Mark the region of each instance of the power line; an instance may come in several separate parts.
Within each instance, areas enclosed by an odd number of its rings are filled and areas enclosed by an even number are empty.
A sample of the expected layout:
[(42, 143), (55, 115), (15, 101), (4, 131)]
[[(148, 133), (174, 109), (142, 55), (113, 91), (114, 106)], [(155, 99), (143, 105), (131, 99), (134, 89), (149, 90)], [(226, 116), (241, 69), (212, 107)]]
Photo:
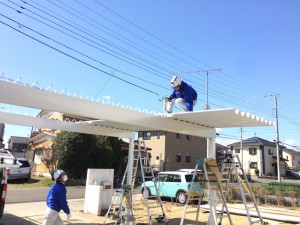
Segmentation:
[[(160, 62), (162, 62), (161, 60), (146, 52), (142, 50), (141, 49), (145, 49), (147, 51), (155, 55), (156, 55), (165, 60), (163, 63), (168, 65), (171, 66), (170, 64), (166, 63), (166, 61), (168, 61), (180, 66), (180, 65), (175, 62), (171, 61), (171, 60), (156, 53), (133, 41), (129, 39), (123, 35), (120, 34), (115, 32), (111, 29), (101, 24), (97, 21), (94, 20), (88, 16), (85, 15), (81, 12), (73, 8), (58, 0), (57, 1), (61, 4), (71, 9), (77, 13), (75, 14), (53, 2), (49, 0), (48, 1), (60, 9), (74, 16), (78, 19), (79, 19), (92, 26), (96, 29), (98, 29), (108, 35), (128, 45), (136, 50), (140, 51), (145, 54), (159, 61)], [(79, 15), (81, 15), (88, 19), (89, 20), (95, 23), (95, 24), (105, 28), (105, 29), (109, 31), (110, 32), (105, 31), (102, 29), (92, 24), (88, 21), (80, 17)], [(135, 47), (129, 43), (124, 41), (124, 40), (128, 41), (139, 47), (139, 49)], [(115, 35), (119, 36), (123, 39), (118, 38)], [(111, 34), (111, 33), (116, 34), (114, 35)], [(30, 0), (32, 1), (34, 0)]]
[(140, 89), (144, 90), (148, 92), (156, 95), (159, 96), (158, 93), (152, 91), (137, 85), (131, 82), (125, 80), (121, 78), (107, 72), (103, 70), (79, 59), (56, 48), (37, 39), (23, 32), (18, 30), (6, 23), (2, 21), (0, 21), (0, 23), (1, 23), (10, 28), (32, 39), (54, 50), (74, 60), (92, 68), (105, 74), (113, 77), (124, 82)]
[[(243, 91), (237, 94), (234, 93), (237, 89), (242, 90), (241, 88), (239, 89), (240, 86), (244, 86), (247, 87), (247, 94), (250, 93), (254, 90), (258, 93), (262, 92), (262, 89), (255, 89), (252, 83), (250, 86), (247, 82), (241, 82), (234, 78), (233, 81), (235, 82), (239, 82), (240, 85), (234, 86), (232, 82), (227, 79), (231, 75), (226, 74), (222, 77), (216, 76), (212, 77), (213, 82), (212, 87), (213, 94), (211, 94), (212, 99), (211, 102), (212, 105), (220, 107), (225, 108), (224, 106), (220, 106), (220, 104), (215, 101), (220, 100), (224, 102), (227, 102), (236, 106), (253, 110), (256, 112), (261, 112), (269, 116), (269, 111), (263, 102), (253, 101), (247, 101), (247, 97), (243, 98), (241, 93), (246, 93), (245, 91)], [(202, 92), (201, 85), (197, 85), (199, 92)], [(161, 67), (156, 67), (157, 71), (161, 69)], [(216, 86), (217, 82), (221, 84), (221, 86)], [(189, 80), (194, 80), (191, 76)], [(217, 81), (221, 78), (221, 82)], [(151, 73), (151, 71), (145, 71)], [(156, 72), (162, 74), (164, 73)], [(149, 81), (143, 81), (148, 82)], [(141, 78), (136, 78), (139, 79)], [(163, 88), (166, 89), (168, 88)], [(279, 116), (280, 118), (280, 113)]]
[[(244, 101), (242, 100), (241, 100), (242, 102)], [(221, 95), (222, 95), (222, 94), (221, 93)]]
[[(70, 35), (71, 34), (67, 34), (66, 32), (59, 30), (59, 31), (64, 33), (65, 34), (74, 38), (78, 40), (79, 39), (75, 37)], [(54, 29), (58, 30), (59, 29), (55, 28), (54, 27), (39, 20), (38, 21), (51, 27)], [(29, 17), (34, 19), (37, 20), (37, 19), (30, 16), (26, 14), (24, 15), (28, 16), (29, 16)], [(89, 45), (90, 45), (90, 44), (83, 41), (85, 43)], [(65, 44), (64, 46), (66, 47)], [(82, 41), (81, 39), (80, 41)]]
[[(101, 49), (100, 48), (90, 44), (87, 42), (80, 39), (61, 30), (57, 28), (33, 17), (27, 14), (15, 9), (18, 13), (21, 13), (47, 26), (51, 27), (51, 28), (63, 33), (75, 39), (88, 45), (109, 55), (119, 59), (125, 62), (135, 66), (158, 76), (161, 76), (159, 71), (156, 70), (152, 68), (133, 59), (131, 59), (126, 56), (116, 52), (116, 51), (109, 49), (106, 47), (88, 38), (84, 37), (84, 36), (69, 29), (56, 23), (56, 22), (50, 20), (40, 15), (17, 4), (12, 2), (11, 0), (7, 0), (10, 2), (20, 7), (25, 10), (27, 10), (35, 15), (36, 15), (62, 28), (67, 30), (68, 31), (93, 43), (101, 47), (107, 49), (105, 50)], [(148, 70), (149, 69), (154, 71), (158, 73), (154, 73)], [(116, 54), (111, 53), (106, 50), (113, 51), (112, 52)], [(10, 7), (3, 3), (1, 3), (8, 7)], [(131, 62), (127, 60), (131, 60), (133, 62)]]

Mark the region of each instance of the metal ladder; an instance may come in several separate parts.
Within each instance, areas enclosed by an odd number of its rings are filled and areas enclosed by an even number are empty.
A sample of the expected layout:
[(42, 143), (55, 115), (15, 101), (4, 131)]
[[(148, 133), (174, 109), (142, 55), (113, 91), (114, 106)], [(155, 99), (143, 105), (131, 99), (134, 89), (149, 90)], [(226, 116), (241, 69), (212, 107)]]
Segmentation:
[[(110, 218), (110, 220), (115, 220), (114, 225), (120, 224), (121, 225), (128, 225), (130, 224), (135, 225), (135, 219), (133, 214), (132, 199), (132, 191), (133, 187), (127, 184), (125, 184), (125, 180), (127, 176), (128, 172), (128, 164), (127, 166), (122, 181), (120, 188), (119, 188), (115, 191), (113, 196), (112, 201), (107, 212), (105, 216), (105, 221), (104, 219), (103, 225), (105, 225), (108, 218)], [(136, 176), (136, 173), (138, 164), (138, 158), (135, 163), (134, 161), (133, 168), (133, 183), (134, 185), (134, 180)], [(124, 203), (124, 199), (126, 200), (125, 205)]]
[[(221, 225), (224, 211), (218, 215), (216, 211), (214, 195), (213, 191), (216, 191), (219, 196), (221, 200), (222, 208), (225, 208), (230, 225), (233, 225), (227, 206), (225, 197), (223, 193), (219, 176), (219, 172), (211, 167), (217, 167), (216, 162), (211, 165), (207, 165), (208, 161), (212, 161), (214, 159), (197, 158), (196, 163), (195, 169), (193, 175), (192, 181), (189, 189), (188, 194), (187, 200), (184, 208), (180, 225), (184, 225), (184, 221), (189, 201), (192, 200), (196, 200), (190, 198), (194, 183), (198, 168), (203, 169), (200, 178), (200, 185), (202, 181), (201, 187), (206, 187), (209, 193), (210, 216), (212, 218), (214, 225)], [(200, 205), (204, 195), (204, 191), (200, 191), (198, 201), (195, 224), (198, 224), (199, 213), (200, 209)]]
[[(159, 191), (157, 185), (156, 179), (155, 179), (148, 152), (144, 141), (140, 141), (142, 142), (138, 142), (138, 151), (140, 163), (141, 167), (140, 165), (142, 176), (144, 186), (145, 184), (144, 188), (150, 188), (150, 186), (146, 186), (146, 178), (152, 180), (153, 182), (156, 193), (156, 195), (151, 196), (145, 197), (147, 210), (148, 220), (149, 224), (152, 225), (152, 221), (155, 220), (162, 223), (168, 223), (163, 207), (161, 199), (159, 195)], [(160, 208), (161, 212), (162, 213), (158, 215), (154, 215), (151, 211), (156, 208)], [(149, 201), (150, 199), (154, 199), (154, 197), (157, 201), (158, 205), (150, 206)], [(144, 148), (142, 149), (142, 144)], [(150, 175), (146, 175), (149, 174), (149, 173), (150, 170)], [(144, 153), (142, 156), (142, 152)]]
[[(238, 185), (239, 190), (241, 195), (247, 216), (249, 224), (250, 225), (254, 224), (259, 223), (263, 225), (264, 223), (258, 208), (257, 203), (255, 199), (248, 180), (246, 175), (242, 167), (241, 168), (241, 163), (238, 155), (234, 156), (228, 156), (226, 157), (222, 166), (221, 173), (221, 177), (223, 177), (227, 175), (228, 176), (222, 180), (226, 181), (225, 188), (225, 190), (228, 190), (229, 184), (230, 181), (231, 183), (232, 175), (236, 178)], [(249, 209), (252, 209), (250, 208), (254, 208), (257, 214), (258, 220), (253, 220), (253, 219), (250, 214)], [(246, 200), (246, 196), (244, 196), (248, 194), (254, 205), (251, 207), (248, 206)], [(227, 197), (227, 191), (224, 196)], [(234, 159), (235, 157), (237, 160), (236, 162)], [(245, 192), (244, 190), (246, 190), (246, 194)]]
[[(132, 199), (132, 194), (134, 187), (135, 182), (137, 175), (138, 167), (139, 163), (142, 176), (143, 183), (145, 183), (146, 178), (151, 178), (155, 185), (154, 185), (157, 191), (157, 187), (150, 161), (148, 152), (144, 142), (138, 142), (138, 149), (134, 151), (133, 159), (132, 178), (132, 184), (130, 185), (124, 183), (128, 175), (128, 164), (125, 171), (120, 188), (116, 190), (113, 196), (112, 201), (109, 208), (107, 214), (106, 212), (105, 219), (103, 225), (105, 225), (107, 220), (109, 217), (113, 220), (116, 220), (114, 225), (120, 224), (121, 225), (128, 225), (130, 224), (135, 225), (135, 219), (133, 214)], [(149, 206), (149, 202), (147, 198), (146, 200), (147, 212), (148, 216), (148, 220), (150, 225), (152, 224), (152, 220), (157, 220), (158, 222), (162, 222), (167, 221), (165, 215), (160, 197), (157, 194), (156, 196), (160, 206)], [(162, 211), (162, 215), (154, 216), (150, 214), (150, 209), (156, 208), (160, 207)], [(151, 176), (146, 176), (147, 171), (150, 171)], [(123, 204), (124, 199), (127, 199), (127, 204)], [(144, 148), (141, 148), (141, 143), (143, 144)]]

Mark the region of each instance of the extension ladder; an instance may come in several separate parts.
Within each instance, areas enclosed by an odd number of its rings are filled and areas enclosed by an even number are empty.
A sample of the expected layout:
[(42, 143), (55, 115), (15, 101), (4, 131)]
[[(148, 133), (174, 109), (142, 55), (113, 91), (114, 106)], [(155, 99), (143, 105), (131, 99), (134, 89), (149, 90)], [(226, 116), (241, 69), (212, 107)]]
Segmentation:
[[(253, 193), (250, 187), (250, 185), (246, 175), (242, 167), (241, 168), (241, 163), (239, 158), (237, 154), (236, 156), (228, 156), (226, 157), (222, 166), (220, 174), (222, 178), (222, 181), (225, 181), (225, 186), (224, 190), (226, 190), (225, 194), (225, 198), (227, 197), (228, 193), (227, 191), (229, 187), (229, 182), (231, 182), (232, 178), (236, 178), (237, 184), (238, 182), (238, 187), (242, 198), (244, 207), (246, 212), (249, 224), (250, 225), (254, 224), (259, 223), (262, 225), (264, 224), (263, 220), (261, 216)], [(250, 208), (254, 208), (257, 214), (258, 219), (254, 221), (250, 214), (249, 209), (252, 209)], [(253, 206), (249, 207), (247, 204), (246, 199), (246, 195), (248, 195), (253, 202)], [(222, 213), (224, 209), (222, 208), (221, 214)], [(237, 161), (234, 160), (236, 157)]]
[[(222, 208), (225, 208), (230, 225), (233, 224), (231, 219), (221, 185), (219, 171), (218, 167), (215, 160), (213, 159), (201, 158), (197, 158), (192, 180), (188, 194), (187, 200), (185, 204), (180, 225), (183, 225), (187, 211), (188, 204), (191, 199), (191, 194), (197, 173), (197, 168), (202, 169), (200, 176), (200, 183), (201, 187), (208, 190), (209, 197), (210, 215), (209, 214), (210, 221), (213, 221), (214, 225), (221, 224), (222, 220), (224, 216), (223, 211), (220, 215), (216, 211), (214, 193), (215, 191), (219, 195), (220, 199), (220, 203), (222, 204)], [(203, 189), (199, 194), (198, 203), (196, 213), (196, 217), (195, 224), (198, 224), (200, 205), (204, 195)]]
[[(156, 220), (159, 222), (163, 222), (167, 224), (167, 220), (165, 214), (161, 199), (159, 195), (159, 191), (157, 185), (156, 178), (155, 180), (154, 174), (150, 161), (149, 155), (144, 141), (140, 142), (138, 142), (138, 150), (141, 168), (142, 177), (144, 186), (143, 192), (149, 190), (150, 186), (146, 186), (146, 178), (151, 180), (153, 181), (153, 185), (155, 189), (156, 193), (156, 195), (147, 196), (145, 199), (146, 200), (146, 204), (148, 219), (149, 224), (152, 225), (152, 220)], [(149, 204), (149, 200), (155, 198), (157, 201), (158, 205), (154, 205), (154, 206)], [(151, 212), (156, 208), (160, 208), (161, 214), (157, 215), (153, 215), (154, 213), (155, 212)], [(142, 143), (144, 147), (143, 152), (141, 149), (141, 145)], [(150, 171), (150, 175), (145, 175), (148, 173), (149, 174)], [(144, 155), (141, 154), (144, 152)]]

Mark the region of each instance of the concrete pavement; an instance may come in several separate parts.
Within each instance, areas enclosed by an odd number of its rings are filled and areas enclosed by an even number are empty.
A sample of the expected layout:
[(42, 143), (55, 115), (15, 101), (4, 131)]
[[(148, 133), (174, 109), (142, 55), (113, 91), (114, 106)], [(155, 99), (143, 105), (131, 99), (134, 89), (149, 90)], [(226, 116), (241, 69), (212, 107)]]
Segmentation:
[[(41, 202), (20, 203), (8, 204), (5, 205), (4, 214), (0, 220), (0, 225), (41, 225), (43, 221), (44, 214), (46, 207), (45, 201)], [(68, 201), (72, 216), (72, 218), (68, 220), (66, 218), (66, 214), (62, 212), (60, 214), (61, 218), (64, 220), (64, 224), (89, 225), (96, 225), (102, 224), (104, 217), (96, 216), (97, 215), (87, 214), (83, 213), (84, 199), (76, 199), (72, 200), (68, 200)]]

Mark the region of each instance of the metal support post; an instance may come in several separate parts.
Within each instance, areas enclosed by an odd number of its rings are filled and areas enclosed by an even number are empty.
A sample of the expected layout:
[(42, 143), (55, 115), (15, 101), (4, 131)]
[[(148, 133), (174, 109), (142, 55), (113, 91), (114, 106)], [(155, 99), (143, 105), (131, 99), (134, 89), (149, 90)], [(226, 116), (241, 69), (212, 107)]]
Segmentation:
[(133, 133), (131, 138), (129, 139), (129, 143), (128, 160), (128, 166), (127, 183), (128, 185), (132, 185), (132, 179), (133, 163), (134, 147), (134, 133)]

